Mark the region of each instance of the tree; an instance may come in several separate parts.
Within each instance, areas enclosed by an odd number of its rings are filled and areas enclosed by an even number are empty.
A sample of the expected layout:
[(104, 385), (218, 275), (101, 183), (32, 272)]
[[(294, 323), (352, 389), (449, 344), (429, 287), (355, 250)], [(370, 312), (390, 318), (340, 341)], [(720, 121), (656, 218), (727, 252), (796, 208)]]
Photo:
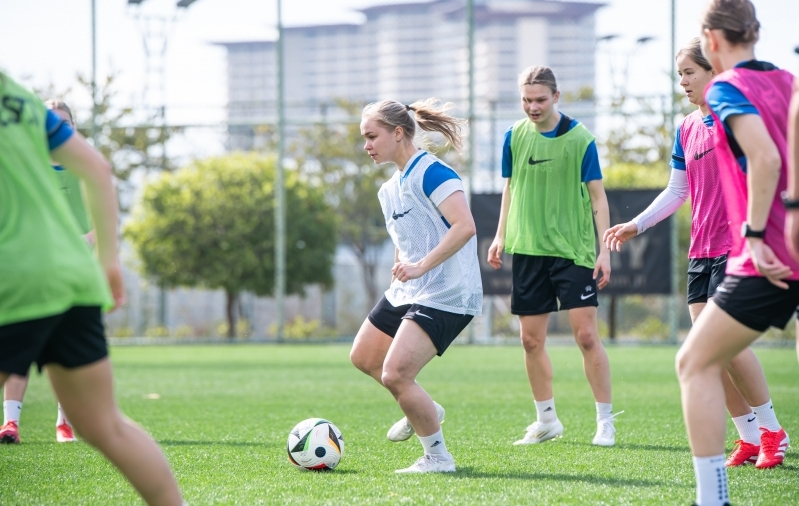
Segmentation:
[[(206, 287), (225, 290), (229, 338), (235, 337), (235, 308), (241, 291), (251, 291), (259, 295), (272, 295), (274, 287), (274, 158), (251, 154), (236, 154), (200, 160), (172, 174), (164, 173), (144, 187), (141, 199), (123, 233), (129, 239), (142, 262), (143, 271), (164, 286)], [(310, 284), (332, 285), (332, 269), (336, 245), (336, 222), (334, 212), (324, 198), (320, 188), (300, 179), (295, 171), (286, 171), (286, 201), (288, 224), (286, 231), (287, 257), (287, 293), (300, 293)]]
[[(378, 290), (376, 280), (379, 254), (388, 237), (377, 193), (381, 185), (390, 178), (394, 167), (387, 165), (376, 166), (364, 149), (359, 124), (351, 119), (346, 122), (330, 124), (324, 121), (302, 130), (291, 150), (297, 162), (300, 173), (304, 179), (319, 187), (323, 188), (327, 202), (334, 207), (340, 241), (351, 248), (361, 268), (369, 307), (378, 300)], [(336, 105), (351, 117), (360, 117), (361, 105), (340, 100)]]

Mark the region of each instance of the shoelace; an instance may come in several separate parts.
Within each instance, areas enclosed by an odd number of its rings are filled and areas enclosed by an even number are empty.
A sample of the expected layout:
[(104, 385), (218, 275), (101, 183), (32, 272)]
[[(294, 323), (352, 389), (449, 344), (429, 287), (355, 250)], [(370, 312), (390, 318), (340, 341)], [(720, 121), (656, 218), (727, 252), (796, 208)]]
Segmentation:
[(782, 439), (777, 432), (769, 432), (764, 434), (761, 438), (761, 452), (770, 455), (777, 452), (779, 448)]
[(613, 422), (615, 418), (624, 413), (624, 409), (614, 414), (607, 418), (604, 418), (598, 422), (602, 424), (602, 437), (608, 437), (614, 433), (615, 433), (615, 427), (613, 426)]

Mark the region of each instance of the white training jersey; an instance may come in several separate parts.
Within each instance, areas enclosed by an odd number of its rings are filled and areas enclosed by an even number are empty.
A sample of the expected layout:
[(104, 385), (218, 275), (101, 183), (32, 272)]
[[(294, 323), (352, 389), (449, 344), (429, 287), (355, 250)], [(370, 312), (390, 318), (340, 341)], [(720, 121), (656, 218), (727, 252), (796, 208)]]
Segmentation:
[[(462, 182), (453, 171), (436, 157), (420, 150), (408, 162), (404, 170), (396, 172), (391, 179), (381, 186), (378, 196), (384, 215), (387, 230), (399, 254), (399, 262), (418, 262), (440, 243), (450, 227), (436, 206), (454, 192), (463, 190)], [(481, 315), (482, 305), (482, 285), (477, 254), (476, 237), (472, 237), (458, 252), (419, 278), (403, 282), (396, 279), (385, 293), (386, 299), (394, 306), (417, 304), (457, 314)], [(431, 174), (451, 173), (451, 179), (424, 177), (429, 170)]]

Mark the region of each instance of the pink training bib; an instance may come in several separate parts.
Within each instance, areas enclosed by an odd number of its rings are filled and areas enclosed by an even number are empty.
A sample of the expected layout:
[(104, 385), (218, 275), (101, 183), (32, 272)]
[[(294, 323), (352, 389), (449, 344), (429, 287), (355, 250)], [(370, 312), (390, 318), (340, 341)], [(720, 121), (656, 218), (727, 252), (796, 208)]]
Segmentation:
[(685, 117), (680, 128), (680, 141), (684, 149), (687, 177), (691, 198), (691, 213), (692, 219), (689, 258), (714, 258), (729, 252), (733, 243), (729, 227), (722, 186), (715, 149), (713, 129), (705, 124), (700, 110), (697, 110)]
[[(787, 188), (787, 135), (788, 111), (794, 77), (789, 72), (782, 70), (760, 71), (743, 68), (733, 68), (720, 74), (706, 87), (705, 92), (716, 82), (728, 82), (737, 88), (756, 108), (781, 156), (780, 178), (773, 198), (765, 231), (765, 243), (772, 249), (779, 260), (792, 269), (793, 273), (788, 279), (799, 280), (799, 265), (788, 252), (784, 238), (784, 229), (786, 213), (779, 195)], [(746, 221), (748, 201), (747, 178), (730, 147), (724, 126), (714, 111), (716, 151), (733, 242), (727, 263), (727, 274), (747, 277), (761, 276), (755, 268), (745, 239), (740, 236), (741, 225)]]

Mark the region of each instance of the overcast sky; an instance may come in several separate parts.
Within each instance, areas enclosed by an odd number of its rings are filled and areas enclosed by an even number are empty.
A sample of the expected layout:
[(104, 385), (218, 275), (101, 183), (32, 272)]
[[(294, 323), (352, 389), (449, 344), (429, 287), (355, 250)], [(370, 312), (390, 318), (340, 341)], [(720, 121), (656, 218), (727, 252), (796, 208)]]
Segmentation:
[[(167, 56), (167, 101), (171, 122), (217, 123), (223, 120), (226, 100), (225, 50), (210, 43), (217, 41), (261, 40), (273, 37), (276, 14), (274, 0), (200, 0), (181, 13), (171, 32)], [(89, 73), (91, 66), (90, 0), (0, 0), (0, 66), (17, 79), (25, 77), (30, 85), (43, 86), (52, 83), (60, 90), (75, 86), (76, 72)], [(668, 75), (672, 56), (670, 46), (670, 0), (607, 0), (597, 15), (597, 35), (618, 34), (620, 38), (598, 48), (598, 93), (607, 93), (611, 87), (607, 52), (625, 53), (635, 46), (635, 38), (654, 35), (655, 40), (632, 53), (630, 64), (630, 89), (636, 93), (668, 93)], [(98, 66), (101, 79), (112, 67), (122, 72), (117, 86), (123, 99), (135, 103), (144, 83), (144, 52), (141, 29), (134, 16), (138, 8), (127, 6), (126, 0), (98, 0)], [(799, 74), (799, 56), (793, 53), (793, 47), (799, 44), (799, 0), (755, 0), (762, 27), (757, 56)], [(356, 8), (388, 2), (384, 0), (284, 0), (283, 16), (286, 26), (362, 20)], [(698, 18), (705, 2), (700, 0), (677, 0), (677, 40), (679, 46), (698, 34)], [(143, 13), (174, 13), (175, 0), (147, 0), (139, 10)], [(77, 107), (87, 107), (86, 96), (72, 95)]]

